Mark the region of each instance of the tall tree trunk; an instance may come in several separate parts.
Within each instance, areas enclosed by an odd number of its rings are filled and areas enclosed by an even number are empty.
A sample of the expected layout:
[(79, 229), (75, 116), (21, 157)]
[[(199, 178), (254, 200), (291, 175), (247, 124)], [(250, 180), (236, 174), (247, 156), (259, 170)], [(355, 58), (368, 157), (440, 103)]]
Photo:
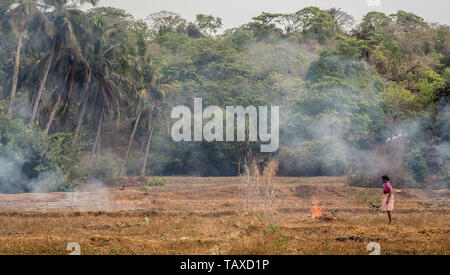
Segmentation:
[(50, 128), (57, 111), (60, 103), (62, 99), (62, 95), (64, 90), (66, 86), (67, 80), (68, 80), (71, 69), (71, 67), (67, 72), (62, 82), (62, 84), (59, 92), (58, 93), (56, 102), (53, 108), (46, 126), (45, 133), (48, 134)]
[(96, 162), (100, 160), (101, 150), (101, 142), (102, 138), (100, 134), (97, 144), (95, 159)]
[(80, 132), (82, 123), (86, 112), (87, 104), (91, 91), (91, 89), (89, 89), (89, 84), (85, 84), (87, 85), (86, 90), (86, 94), (82, 104), (82, 107), (80, 113), (75, 131), (75, 135), (78, 136)]
[(73, 91), (74, 81), (73, 74), (71, 74), (71, 78), (69, 88), (69, 89), (66, 99), (66, 103), (65, 101), (63, 112), (65, 113), (67, 110), (69, 106), (70, 101)]
[(7, 115), (10, 119), (12, 117), (14, 110), (15, 100), (18, 81), (19, 67), (20, 60), (20, 56), (24, 31), (24, 26), (22, 26), (19, 34), (16, 52), (15, 59), (14, 69), (13, 74), (13, 80), (11, 92), (10, 97), (10, 102)]
[(57, 99), (54, 105), (48, 121), (45, 129), (45, 133), (47, 136), (49, 131), (54, 118), (59, 106), (60, 102), (62, 98), (62, 92), (61, 90), (58, 94)]
[(122, 175), (123, 170), (126, 165), (129, 155), (132, 145), (133, 140), (139, 123), (141, 115), (141, 114), (140, 110), (137, 115), (136, 121), (135, 121), (134, 125), (130, 138), (126, 153), (123, 163), (120, 170), (120, 175)]
[(52, 49), (50, 54), (49, 59), (44, 69), (44, 74), (42, 79), (41, 80), (38, 92), (36, 98), (34, 99), (33, 110), (32, 115), (30, 121), (33, 122), (36, 120), (37, 115), (40, 103), (40, 100), (44, 91), (49, 72), (52, 64), (56, 48), (56, 37), (53, 41)]
[(91, 164), (94, 159), (97, 147), (99, 142), (102, 129), (103, 118), (104, 114), (104, 106), (102, 106), (101, 112), (99, 120), (99, 123), (96, 136), (91, 153)]
[(63, 113), (65, 117), (64, 126), (66, 130), (66, 132), (69, 132), (69, 115), (70, 115), (67, 110), (68, 110), (69, 105), (71, 96), (73, 92), (74, 84), (74, 76), (72, 72), (70, 75), (70, 77), (69, 90), (67, 96), (66, 101), (64, 105)]
[(153, 133), (154, 132), (154, 128), (156, 123), (156, 121), (154, 121), (150, 128), (149, 135), (147, 143), (146, 150), (145, 154), (144, 161), (141, 173), (142, 176), (145, 176), (146, 172), (146, 168), (147, 160), (149, 152), (151, 142)]

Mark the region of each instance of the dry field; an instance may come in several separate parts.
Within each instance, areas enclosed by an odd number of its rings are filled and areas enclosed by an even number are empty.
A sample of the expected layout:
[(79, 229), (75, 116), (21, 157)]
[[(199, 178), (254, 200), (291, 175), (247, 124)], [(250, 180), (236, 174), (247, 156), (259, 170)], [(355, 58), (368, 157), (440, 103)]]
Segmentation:
[[(68, 242), (79, 242), (82, 254), (315, 254), (370, 254), (366, 249), (369, 242), (378, 242), (381, 247), (381, 254), (450, 254), (450, 191), (440, 191), (405, 189), (395, 194), (394, 225), (387, 225), (387, 217), (370, 204), (379, 204), (380, 190), (373, 189), (346, 187), (344, 178), (323, 177), (315, 178), (276, 178), (272, 198), (269, 202), (259, 195), (247, 196), (241, 192), (242, 178), (169, 177), (166, 186), (154, 187), (147, 193), (140, 190), (140, 178), (129, 178), (124, 189), (119, 187), (81, 186), (77, 193), (69, 193), (0, 195), (0, 254), (70, 254), (66, 249)], [(329, 219), (314, 218), (311, 209), (326, 212)]]

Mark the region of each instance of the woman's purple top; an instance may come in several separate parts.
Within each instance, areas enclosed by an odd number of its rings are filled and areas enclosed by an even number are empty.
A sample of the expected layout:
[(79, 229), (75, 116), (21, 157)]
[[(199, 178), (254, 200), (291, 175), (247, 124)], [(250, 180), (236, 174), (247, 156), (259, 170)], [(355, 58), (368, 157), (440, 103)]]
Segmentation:
[(387, 184), (383, 184), (383, 189), (384, 193), (388, 193), (390, 192), (390, 188), (392, 188), (391, 184), (390, 183), (390, 182), (385, 183)]

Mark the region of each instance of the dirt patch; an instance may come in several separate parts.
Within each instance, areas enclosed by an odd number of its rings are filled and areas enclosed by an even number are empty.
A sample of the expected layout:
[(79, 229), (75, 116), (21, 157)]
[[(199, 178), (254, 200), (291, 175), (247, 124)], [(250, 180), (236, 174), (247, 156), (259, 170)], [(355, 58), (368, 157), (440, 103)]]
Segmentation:
[[(97, 205), (89, 200), (99, 197), (95, 190), (83, 193), (86, 197), (79, 198), (79, 210), (71, 203), (72, 193), (0, 195), (0, 254), (68, 254), (66, 247), (69, 242), (79, 242), (83, 254), (267, 254), (368, 254), (366, 247), (369, 242), (379, 242), (382, 248), (381, 254), (450, 254), (450, 207), (445, 192), (440, 192), (408, 189), (407, 193), (397, 194), (393, 216), (394, 226), (387, 226), (387, 216), (375, 210), (367, 203), (374, 199), (379, 200), (379, 190), (367, 188), (346, 187), (344, 178), (325, 177), (313, 178), (275, 178), (274, 200), (269, 204), (256, 198), (248, 209), (241, 195), (239, 178), (217, 178), (169, 177), (167, 185), (152, 189), (147, 195), (138, 188), (147, 178), (139, 178), (138, 182), (125, 182), (125, 191), (115, 187), (101, 190), (108, 199), (109, 209), (92, 209), (85, 210), (85, 206)], [(333, 223), (312, 219), (313, 196), (318, 200), (316, 207), (337, 217)], [(121, 209), (132, 204), (132, 209)]]

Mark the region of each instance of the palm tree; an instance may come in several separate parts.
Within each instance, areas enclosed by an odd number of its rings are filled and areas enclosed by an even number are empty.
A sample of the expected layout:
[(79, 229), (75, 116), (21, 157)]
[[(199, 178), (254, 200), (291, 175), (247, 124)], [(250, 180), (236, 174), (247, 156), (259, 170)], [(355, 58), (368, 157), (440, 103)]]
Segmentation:
[(149, 108), (149, 91), (151, 87), (155, 85), (155, 80), (153, 76), (154, 72), (152, 61), (150, 57), (143, 53), (142, 55), (138, 54), (138, 56), (131, 56), (134, 61), (127, 62), (129, 75), (130, 77), (136, 84), (138, 92), (132, 94), (130, 100), (133, 108), (136, 113), (136, 117), (128, 144), (126, 152), (119, 174), (122, 175), (128, 159), (137, 129), (141, 120), (142, 115), (144, 115), (148, 112)]
[(55, 58), (55, 64), (52, 74), (63, 80), (61, 85), (55, 89), (56, 94), (54, 96), (55, 98), (52, 110), (49, 115), (48, 121), (45, 128), (45, 133), (48, 133), (58, 110), (61, 107), (60, 104), (64, 99), (65, 103), (65, 110), (67, 107), (68, 101), (70, 101), (76, 83), (80, 81), (80, 78), (85, 79), (90, 79), (90, 74), (89, 67), (86, 60), (77, 47), (70, 48), (66, 48), (58, 52), (58, 54)]
[(19, 75), (19, 69), (21, 52), (26, 29), (32, 22), (34, 26), (39, 26), (41, 31), (42, 31), (51, 37), (53, 31), (51, 24), (41, 10), (42, 5), (42, 1), (24, 0), (3, 0), (0, 4), (0, 8), (2, 16), (2, 21), (1, 23), (3, 32), (8, 32), (14, 30), (17, 34), (17, 44), (15, 52), (13, 74), (9, 105), (7, 113), (9, 117), (12, 117), (14, 111), (14, 107)]
[(121, 97), (120, 90), (118, 86), (115, 82), (113, 78), (98, 71), (97, 72), (94, 68), (93, 72), (92, 81), (93, 91), (99, 91), (96, 93), (94, 93), (94, 99), (90, 107), (93, 111), (93, 116), (95, 116), (95, 111), (100, 109), (98, 116), (97, 130), (96, 135), (92, 149), (91, 154), (91, 161), (93, 161), (96, 153), (100, 151), (100, 142), (104, 119), (105, 114), (106, 114), (110, 111), (114, 111), (118, 112), (120, 107)]
[(146, 108), (146, 103), (148, 96), (147, 90), (145, 88), (138, 93), (137, 94), (137, 99), (135, 105), (134, 104), (137, 113), (136, 116), (130, 138), (128, 144), (127, 149), (119, 174), (122, 175), (122, 173), (126, 165), (131, 149), (135, 134), (139, 124), (141, 116), (143, 112)]
[[(85, 22), (88, 20), (84, 13), (72, 6), (68, 6), (68, 1), (64, 0), (46, 0), (47, 8), (54, 10), (48, 15), (53, 25), (54, 32), (52, 36), (49, 37), (50, 50), (46, 58), (46, 64), (43, 71), (44, 71), (35, 100), (34, 101), (30, 121), (35, 121), (37, 117), (41, 98), (43, 94), (48, 75), (50, 71), (55, 55), (59, 52), (63, 51), (65, 47), (70, 47), (80, 51), (79, 41), (80, 37), (80, 34), (86, 26)], [(94, 6), (97, 4), (97, 0), (93, 1), (78, 1), (79, 5), (87, 2)], [(66, 105), (67, 107), (68, 102), (67, 100)]]
[[(94, 83), (103, 78), (111, 80), (118, 90), (119, 86), (127, 91), (136, 90), (134, 80), (138, 78), (139, 73), (132, 67), (136, 67), (133, 63), (135, 59), (130, 56), (127, 48), (122, 45), (126, 44), (126, 39), (117, 42), (117, 37), (123, 37), (123, 34), (118, 26), (114, 24), (108, 24), (103, 16), (99, 16), (96, 12), (97, 8), (87, 13), (91, 20), (90, 25), (90, 33), (83, 42), (84, 48), (84, 52), (89, 64), (92, 68), (92, 77), (84, 83), (84, 91), (81, 95), (83, 99), (80, 108), (77, 124), (75, 130), (76, 136), (80, 133), (82, 124), (84, 120), (89, 103), (95, 101), (98, 91), (93, 92)], [(117, 113), (119, 124), (120, 120), (120, 108), (113, 108)], [(121, 97), (119, 90), (117, 94)]]
[(118, 67), (116, 62), (124, 52), (124, 47), (107, 45), (105, 41), (97, 40), (94, 44), (91, 54), (88, 58), (91, 71), (91, 81), (89, 85), (92, 90), (90, 93), (94, 92), (90, 102), (90, 108), (94, 110), (101, 110), (98, 117), (97, 134), (93, 146), (91, 159), (93, 160), (95, 152), (99, 149), (101, 133), (104, 115), (111, 111), (115, 111), (116, 113), (120, 113), (120, 107), (123, 97), (119, 87), (128, 81), (114, 71)]
[(146, 169), (148, 156), (151, 143), (155, 127), (158, 121), (160, 109), (159, 102), (153, 106), (153, 107), (151, 112), (149, 112), (150, 116), (150, 118), (148, 122), (148, 129), (149, 127), (147, 142), (145, 151), (144, 160), (141, 172), (141, 175), (144, 176), (146, 175)]
[[(149, 88), (154, 103), (148, 116), (148, 133), (147, 142), (145, 150), (144, 160), (143, 165), (141, 171), (141, 175), (144, 176), (146, 175), (146, 169), (148, 157), (154, 131), (159, 120), (161, 111), (161, 105), (167, 105), (166, 101), (166, 95), (171, 92), (176, 92), (177, 88), (175, 84), (165, 84), (159, 83), (160, 76), (161, 74), (158, 68), (156, 68), (149, 66), (146, 71), (145, 74)], [(163, 104), (160, 103), (163, 101)]]

